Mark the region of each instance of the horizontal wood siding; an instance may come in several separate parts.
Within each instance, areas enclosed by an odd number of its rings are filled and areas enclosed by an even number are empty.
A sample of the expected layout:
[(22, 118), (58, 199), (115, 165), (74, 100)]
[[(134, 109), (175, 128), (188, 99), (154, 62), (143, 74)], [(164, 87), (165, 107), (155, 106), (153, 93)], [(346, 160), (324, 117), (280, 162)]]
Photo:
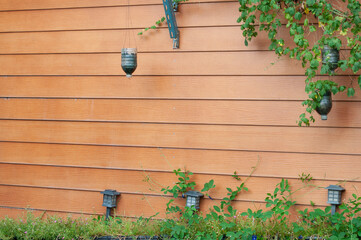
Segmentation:
[[(268, 48), (267, 35), (262, 34), (246, 48), (244, 39), (237, 23), (239, 2), (231, 0), (194, 0), (182, 5), (176, 14), (181, 36), (179, 50), (173, 50), (166, 24), (141, 36), (135, 35), (165, 14), (160, 0), (132, 0), (130, 5), (131, 27), (127, 21), (127, 0), (0, 0), (0, 215), (14, 217), (31, 209), (37, 214), (86, 216), (104, 213), (100, 191), (110, 188), (121, 192), (116, 213), (128, 217), (150, 216), (160, 211), (159, 217), (165, 217), (165, 208), (170, 196), (163, 195), (159, 188), (173, 184), (177, 180), (171, 170), (185, 167), (196, 174), (192, 177), (200, 186), (211, 179), (215, 180), (216, 188), (210, 192), (214, 200), (204, 199), (201, 210), (206, 211), (226, 195), (226, 187), (236, 187), (239, 183), (230, 177), (236, 171), (244, 181), (254, 169), (246, 185), (251, 190), (238, 196), (233, 206), (242, 211), (250, 207), (265, 208), (264, 198), (282, 178), (288, 179), (295, 190), (303, 186), (299, 174), (310, 173), (317, 188), (308, 187), (296, 193), (297, 209), (308, 208), (311, 200), (319, 207), (327, 206), (325, 186), (345, 181), (345, 200), (360, 189), (361, 151), (359, 145), (361, 134), (361, 95), (358, 89), (354, 97), (348, 98), (345, 93), (337, 95), (328, 121), (323, 121), (316, 115), (317, 122), (310, 128), (298, 127), (296, 121), (304, 109), (300, 103), (308, 97), (304, 90), (304, 72), (299, 62), (277, 57)], [(130, 33), (132, 46), (138, 46), (138, 67), (132, 79), (126, 79), (121, 68), (121, 49)], [(338, 69), (334, 79), (341, 84), (347, 85), (358, 77)], [(283, 29), (279, 32), (288, 42), (292, 41)], [(319, 32), (309, 36), (310, 41), (316, 41)], [(347, 47), (343, 46), (342, 56), (347, 57)], [(175, 203), (183, 205), (184, 199), (178, 198)], [(326, 79), (320, 75), (316, 79)]]
[(230, 176), (235, 171), (242, 176), (249, 176), (251, 168), (258, 166), (253, 176), (264, 177), (271, 177), (298, 178), (301, 172), (309, 172), (316, 180), (326, 179), (339, 181), (348, 180), (359, 181), (359, 169), (361, 156), (348, 154), (341, 155), (327, 154), (311, 154), (282, 152), (248, 151), (207, 150), (158, 148), (106, 146), (67, 144), (24, 143), (20, 142), (0, 142), (1, 159), (5, 163), (13, 164), (34, 165), (62, 166), (92, 168), (124, 170), (136, 170), (140, 169), (152, 172), (170, 172), (175, 169), (191, 166), (193, 172), (203, 174), (218, 174)]

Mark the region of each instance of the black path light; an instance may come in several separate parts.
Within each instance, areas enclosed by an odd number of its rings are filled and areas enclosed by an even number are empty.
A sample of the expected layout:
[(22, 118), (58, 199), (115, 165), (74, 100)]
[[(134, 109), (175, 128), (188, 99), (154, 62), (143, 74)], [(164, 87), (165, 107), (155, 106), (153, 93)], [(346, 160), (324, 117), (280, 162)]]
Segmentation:
[(198, 211), (200, 208), (200, 198), (204, 196), (205, 195), (197, 191), (189, 191), (185, 193), (186, 197), (187, 197), (186, 202), (186, 207), (191, 208), (193, 205)]
[(328, 119), (327, 114), (331, 111), (332, 107), (332, 95), (331, 91), (327, 91), (322, 97), (321, 102), (320, 100), (320, 105), (316, 108), (317, 114), (318, 112), (321, 116), (322, 121), (323, 120), (327, 120)]
[(326, 189), (328, 190), (328, 203), (332, 205), (331, 213), (333, 216), (336, 211), (336, 207), (341, 204), (341, 200), (342, 192), (346, 190), (345, 189), (338, 185), (331, 185), (325, 188)]
[(110, 190), (108, 189), (100, 193), (103, 194), (103, 202), (102, 206), (104, 206), (107, 208), (106, 213), (106, 219), (109, 219), (110, 214), (111, 210), (111, 209), (116, 207), (116, 203), (117, 197), (118, 196), (121, 194), (115, 190)]

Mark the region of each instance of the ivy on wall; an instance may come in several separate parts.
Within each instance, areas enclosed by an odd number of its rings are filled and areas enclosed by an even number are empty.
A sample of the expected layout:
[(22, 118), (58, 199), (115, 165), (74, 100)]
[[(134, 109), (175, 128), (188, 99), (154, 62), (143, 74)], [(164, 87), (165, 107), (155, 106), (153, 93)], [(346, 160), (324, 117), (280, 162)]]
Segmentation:
[[(348, 49), (351, 49), (349, 57), (338, 62), (338, 66), (345, 72), (348, 68), (356, 75), (361, 68), (361, 48), (360, 43), (361, 37), (359, 34), (361, 30), (360, 6), (360, 2), (357, 0), (340, 1), (315, 0), (281, 0), (239, 0), (241, 16), (238, 19), (245, 38), (245, 45), (254, 38), (258, 36), (258, 32), (263, 31), (267, 32), (270, 42), (269, 49), (274, 51), (279, 56), (284, 56), (301, 61), (306, 75), (306, 85), (305, 90), (309, 98), (302, 103), (306, 108), (306, 112), (301, 114), (298, 122), (299, 126), (304, 125), (309, 126), (311, 122), (315, 121), (313, 114), (316, 109), (319, 105), (322, 97), (330, 90), (334, 95), (347, 89), (347, 96), (353, 96), (355, 92), (352, 83), (350, 87), (341, 86), (332, 80), (331, 76), (335, 75), (330, 64), (322, 64), (321, 53), (325, 46), (334, 49), (340, 50), (343, 46), (343, 40), (346, 40)], [(282, 37), (278, 37), (278, 32), (282, 25), (286, 27), (289, 35), (292, 39), (294, 43), (286, 43)], [(314, 32), (319, 28), (322, 33), (318, 40), (314, 42), (310, 42), (307, 37), (310, 33)], [(313, 80), (317, 73), (330, 76), (329, 79), (321, 80)], [(361, 76), (358, 76), (358, 84), (361, 88)], [(346, 6), (342, 11), (335, 6)]]

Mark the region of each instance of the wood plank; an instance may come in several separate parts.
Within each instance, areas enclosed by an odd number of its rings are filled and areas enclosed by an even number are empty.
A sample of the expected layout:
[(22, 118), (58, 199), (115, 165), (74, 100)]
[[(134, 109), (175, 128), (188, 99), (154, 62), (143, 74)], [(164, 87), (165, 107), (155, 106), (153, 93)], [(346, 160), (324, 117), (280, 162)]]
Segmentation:
[[(49, 32), (4, 33), (0, 33), (0, 54), (25, 53), (72, 53), (107, 52), (120, 52), (125, 40), (130, 33), (126, 30), (101, 30), (97, 31), (71, 31)], [(180, 48), (176, 51), (194, 51), (245, 50), (267, 50), (269, 45), (267, 40), (263, 35), (247, 47), (244, 47), (242, 33), (238, 27), (215, 27), (213, 28), (184, 28), (180, 29), (181, 38), (180, 39)], [(138, 52), (146, 52), (173, 51), (168, 29), (162, 27), (161, 29), (149, 31), (142, 36), (137, 36), (137, 44)], [(131, 34), (136, 34), (142, 29), (134, 29)]]
[[(66, 97), (73, 98), (150, 98), (173, 99), (226, 99), (249, 100), (304, 100), (308, 97), (304, 91), (304, 76), (135, 76), (130, 80), (124, 77), (89, 77), (58, 77), (54, 76), (24, 77), (14, 77), (0, 76), (0, 97)], [(356, 95), (351, 98), (347, 97), (346, 93), (337, 94), (333, 99), (340, 100), (360, 100), (360, 90), (356, 87)], [(352, 79), (356, 81), (356, 77), (351, 78), (347, 76), (337, 76), (332, 78), (341, 85), (349, 86)], [(315, 79), (325, 79), (320, 76)]]
[(15, 143), (0, 142), (0, 156), (1, 162), (20, 164), (32, 164), (53, 165), (97, 168), (140, 169), (152, 171), (166, 171), (170, 172), (175, 169), (184, 168), (196, 173), (232, 175), (235, 171), (242, 176), (248, 176), (253, 168), (257, 167), (254, 176), (267, 177), (298, 178), (302, 172), (309, 174), (315, 179), (326, 179), (339, 181), (344, 180), (345, 176), (350, 179), (361, 181), (360, 176), (361, 155), (302, 154), (290, 153), (254, 152), (234, 151), (197, 150), (181, 149), (143, 148), (100, 146), (67, 145), (51, 144)]
[[(133, 75), (167, 75), (180, 75), (184, 76), (189, 75), (223, 75), (227, 76), (232, 75), (300, 75), (304, 76), (305, 72), (299, 61), (285, 57), (278, 58), (273, 52), (267, 51), (256, 52), (251, 51), (249, 52), (186, 52), (148, 53), (138, 53), (138, 67)], [(119, 75), (124, 76), (125, 74), (121, 68), (121, 53), (102, 53), (100, 54), (51, 54), (29, 55), (0, 55), (0, 71), (2, 76), (7, 75)], [(349, 75), (354, 75), (349, 71), (343, 71), (338, 69), (336, 74)], [(347, 54), (344, 50), (340, 52)]]
[[(73, 9), (45, 10), (2, 12), (0, 15), (0, 32), (29, 31), (71, 30), (100, 29), (114, 29), (130, 27), (135, 28), (144, 28), (154, 24), (154, 22), (164, 16), (164, 9), (162, 4), (157, 5), (135, 6), (129, 7), (129, 13), (131, 20), (131, 25), (129, 25), (127, 16), (128, 8), (125, 6), (101, 8), (83, 8)], [(238, 9), (239, 3), (235, 1), (233, 2), (219, 2), (204, 4), (185, 4), (182, 8), (183, 14), (177, 14), (177, 22), (179, 27), (190, 26), (220, 26), (237, 25), (236, 21), (239, 15)], [(213, 17), (208, 17), (211, 11)]]
[[(138, 53), (138, 67), (134, 75), (304, 75), (304, 70), (299, 62), (285, 58), (277, 59), (277, 56), (272, 52), (265, 51), (256, 53), (252, 52), (210, 52), (202, 53), (198, 52), (172, 53)], [(2, 75), (125, 75), (121, 68), (121, 54), (67, 54), (63, 55), (53, 54), (49, 55), (4, 55), (0, 56), (0, 71)]]
[(18, 220), (22, 219), (26, 219), (26, 215), (28, 214), (32, 214), (33, 216), (46, 218), (47, 217), (60, 217), (64, 219), (71, 218), (78, 218), (89, 219), (93, 216), (91, 215), (82, 214), (76, 213), (64, 212), (52, 211), (48, 210), (46, 211), (39, 209), (40, 210), (25, 208), (15, 208), (8, 206), (9, 207), (4, 206), (0, 206), (0, 219), (3, 219), (7, 217), (10, 218)]
[[(105, 52), (120, 52), (124, 42), (129, 36), (128, 30), (99, 30), (95, 31), (66, 31), (52, 32), (0, 33), (0, 54), (27, 53), (82, 53)], [(246, 47), (244, 44), (244, 38), (241, 31), (238, 26), (234, 27), (180, 28), (180, 48), (176, 51), (219, 51), (260, 50), (268, 50), (269, 42), (267, 34), (262, 32)], [(141, 36), (137, 36), (137, 44), (138, 52), (149, 52), (174, 51), (169, 36), (168, 28), (159, 28), (161, 29), (149, 31)], [(285, 28), (281, 28), (279, 32), (279, 36), (284, 36), (285, 42), (294, 42), (290, 38)], [(320, 33), (312, 33), (309, 38), (310, 42), (315, 42)], [(136, 34), (142, 29), (135, 29), (131, 34)]]
[(0, 141), (15, 141), (57, 143), (88, 144), (116, 145), (129, 146), (164, 147), (187, 148), (261, 151), (286, 152), (327, 153), (342, 154), (361, 154), (358, 141), (361, 135), (361, 129), (347, 128), (315, 128), (250, 126), (193, 125), (126, 123), (62, 122), (22, 121), (2, 120), (0, 124)]
[[(45, 9), (69, 8), (90, 7), (118, 6), (126, 6), (130, 3), (132, 5), (149, 5), (160, 4), (160, 0), (133, 0), (128, 3), (128, 0), (84, 0), (80, 1), (78, 0), (35, 0), (31, 1), (15, 0), (0, 0), (0, 11), (19, 10)], [(189, 0), (189, 3), (217, 2), (229, 2), (233, 0)]]
[[(35, 188), (0, 186), (1, 191), (0, 196), (1, 201), (5, 203), (10, 207), (22, 207), (26, 204), (34, 208), (43, 207), (41, 208), (47, 209), (46, 216), (53, 215), (55, 211), (72, 212), (73, 216), (75, 211), (84, 209), (84, 206), (89, 206), (88, 210), (92, 209), (91, 215), (95, 214), (104, 215), (104, 207), (101, 206), (102, 200), (99, 193), (95, 192), (82, 192), (67, 190), (59, 190)], [(165, 210), (166, 204), (170, 199), (166, 197), (133, 195), (127, 194), (123, 194), (118, 199), (115, 214), (119, 216), (136, 217), (142, 216), (147, 217), (154, 215), (158, 212), (160, 214), (155, 218), (166, 218)], [(244, 201), (235, 201), (231, 204), (240, 212), (245, 212), (247, 208), (256, 209), (265, 209), (265, 204), (261, 203)], [(201, 202), (201, 211), (206, 213), (214, 205), (219, 205), (220, 201), (216, 200), (213, 201), (205, 197)], [(185, 203), (185, 199), (178, 198), (174, 201), (178, 206), (183, 207)], [(91, 217), (86, 215), (81, 216), (84, 220), (91, 219)], [(8, 191), (12, 197), (10, 198), (3, 193)], [(82, 199), (82, 201), (77, 206), (76, 202)], [(305, 206), (297, 206), (294, 208), (299, 209)], [(66, 215), (60, 213), (55, 214), (59, 216)], [(87, 212), (82, 212), (82, 214), (87, 214)], [(67, 199), (70, 195), (71, 199)]]
[[(305, 111), (300, 101), (217, 101), (163, 100), (138, 100), (70, 99), (0, 99), (0, 119), (20, 119), (43, 120), (100, 121), (139, 122), (174, 123), (238, 124), (245, 125), (273, 125), (277, 126), (294, 125), (297, 120), (299, 115)], [(316, 112), (315, 116), (318, 121), (312, 126), (355, 127), (361, 127), (361, 102), (335, 102), (328, 121), (322, 121)], [(276, 116), (274, 112), (278, 113)]]
[[(126, 171), (114, 170), (92, 169), (58, 167), (36, 166), (24, 166), (20, 165), (16, 166), (8, 164), (2, 164), (0, 172), (3, 177), (0, 181), (1, 185), (16, 185), (35, 186), (80, 189), (95, 191), (101, 191), (105, 189), (115, 189), (120, 192), (136, 194), (161, 194), (160, 189), (166, 186), (172, 186), (178, 178), (172, 173), (151, 173), (143, 171)], [(264, 201), (267, 193), (272, 191), (281, 180), (278, 178), (269, 178), (251, 177), (246, 184), (249, 189), (249, 192), (244, 192), (237, 197), (238, 200), (247, 201)], [(310, 200), (319, 205), (325, 205), (327, 201), (327, 190), (323, 188), (331, 184), (336, 184), (339, 182), (317, 180), (312, 182), (315, 186), (319, 186), (319, 189), (310, 186), (300, 190), (293, 195), (293, 199), (300, 204), (309, 204)], [(217, 187), (211, 190), (210, 195), (215, 199), (221, 199), (227, 195), (226, 187), (235, 188), (241, 183), (229, 176), (201, 175), (193, 175), (190, 180), (196, 182), (198, 187), (196, 189), (200, 190), (206, 182), (213, 179)], [(343, 197), (347, 199), (355, 192), (359, 190), (361, 186), (361, 182), (347, 182), (342, 185), (346, 188), (346, 192)], [(291, 179), (289, 181), (293, 190), (301, 188), (305, 185), (299, 180)], [(97, 195), (98, 203), (102, 198)], [(74, 199), (71, 195), (68, 199)], [(33, 174), (36, 173), (36, 178)]]

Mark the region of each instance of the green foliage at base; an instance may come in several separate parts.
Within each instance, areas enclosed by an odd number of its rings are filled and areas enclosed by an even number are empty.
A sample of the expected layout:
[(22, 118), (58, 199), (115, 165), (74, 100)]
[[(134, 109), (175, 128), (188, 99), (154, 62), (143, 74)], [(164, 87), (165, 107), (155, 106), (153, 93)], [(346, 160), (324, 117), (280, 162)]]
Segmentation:
[[(297, 216), (293, 215), (294, 222), (289, 219), (290, 211), (296, 204), (292, 197), (299, 189), (293, 191), (288, 181), (283, 179), (276, 185), (274, 190), (267, 194), (265, 201), (266, 205), (264, 209), (248, 209), (244, 212), (240, 212), (232, 206), (233, 202), (241, 194), (248, 191), (246, 184), (249, 177), (243, 181), (236, 173), (232, 176), (239, 184), (235, 189), (227, 188), (227, 196), (220, 200), (212, 200), (215, 202), (206, 213), (198, 212), (194, 207), (190, 208), (176, 205), (174, 199), (179, 198), (184, 192), (197, 188), (197, 184), (191, 180), (192, 172), (177, 170), (173, 171), (179, 180), (173, 187), (166, 187), (161, 190), (171, 198), (167, 205), (167, 219), (154, 219), (158, 213), (152, 217), (148, 218), (141, 217), (136, 220), (127, 218), (111, 217), (108, 221), (99, 216), (91, 218), (84, 217), (76, 219), (71, 218), (47, 217), (42, 216), (36, 217), (30, 213), (18, 220), (7, 218), (0, 221), (0, 240), (22, 240), (31, 239), (35, 240), (74, 239), (93, 239), (97, 236), (162, 236), (167, 239), (185, 239), (204, 240), (240, 239), (251, 240), (255, 235), (258, 239), (306, 239), (310, 237), (314, 239), (349, 240), (361, 239), (361, 218), (359, 214), (361, 210), (361, 198), (354, 194), (348, 201), (340, 206), (340, 211), (331, 216), (331, 206), (324, 209), (317, 208), (307, 209), (298, 212)], [(216, 187), (214, 180), (209, 180), (202, 188), (203, 193), (212, 201), (210, 191)], [(306, 188), (312, 186), (312, 176), (303, 173), (300, 178)]]

